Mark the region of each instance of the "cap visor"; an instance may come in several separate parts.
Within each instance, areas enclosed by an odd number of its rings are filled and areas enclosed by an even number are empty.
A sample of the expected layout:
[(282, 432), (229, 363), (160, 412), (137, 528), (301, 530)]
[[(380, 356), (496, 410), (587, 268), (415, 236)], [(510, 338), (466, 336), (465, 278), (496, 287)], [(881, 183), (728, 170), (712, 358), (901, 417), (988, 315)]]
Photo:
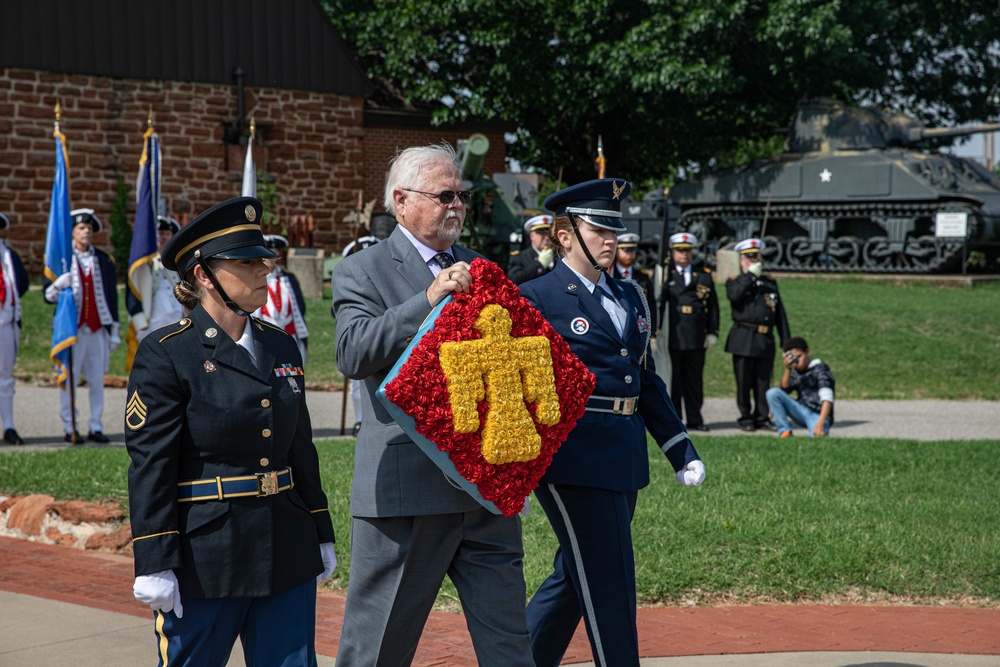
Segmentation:
[(619, 232), (627, 229), (620, 218), (605, 216), (601, 216), (586, 214), (579, 214), (573, 213), (574, 217), (597, 227)]
[(213, 255), (212, 258), (219, 259), (241, 260), (242, 259), (269, 258), (274, 258), (278, 256), (277, 254), (268, 249), (263, 246), (257, 245), (245, 246), (226, 250)]

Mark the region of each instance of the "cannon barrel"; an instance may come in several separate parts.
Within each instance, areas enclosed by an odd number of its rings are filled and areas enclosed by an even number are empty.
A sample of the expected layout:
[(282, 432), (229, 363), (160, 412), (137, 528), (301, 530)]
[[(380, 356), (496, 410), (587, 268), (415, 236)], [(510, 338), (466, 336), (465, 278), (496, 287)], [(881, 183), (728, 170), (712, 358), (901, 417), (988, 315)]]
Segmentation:
[(912, 143), (924, 139), (953, 137), (1000, 131), (1000, 123), (990, 123), (986, 124), (953, 127), (947, 128), (935, 128), (915, 127), (909, 129), (909, 138)]
[(461, 160), (461, 175), (464, 180), (474, 181), (480, 176), (485, 157), (489, 150), (490, 146), (489, 140), (484, 134), (474, 133), (466, 140), (465, 147)]

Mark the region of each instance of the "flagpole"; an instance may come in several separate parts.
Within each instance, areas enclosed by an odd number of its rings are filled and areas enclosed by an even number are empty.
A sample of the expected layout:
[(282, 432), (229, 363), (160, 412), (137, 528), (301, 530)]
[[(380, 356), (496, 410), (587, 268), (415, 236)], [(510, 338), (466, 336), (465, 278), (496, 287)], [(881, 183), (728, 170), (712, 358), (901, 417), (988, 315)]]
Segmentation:
[[(71, 421), (71, 428), (70, 439), (71, 445), (77, 445), (77, 431), (76, 420), (75, 397), (75, 378), (73, 372), (73, 346), (68, 347), (68, 354), (67, 377), (69, 397)], [(60, 103), (57, 99), (54, 110), (55, 115), (54, 128), (56, 133), (60, 133), (61, 107)]]

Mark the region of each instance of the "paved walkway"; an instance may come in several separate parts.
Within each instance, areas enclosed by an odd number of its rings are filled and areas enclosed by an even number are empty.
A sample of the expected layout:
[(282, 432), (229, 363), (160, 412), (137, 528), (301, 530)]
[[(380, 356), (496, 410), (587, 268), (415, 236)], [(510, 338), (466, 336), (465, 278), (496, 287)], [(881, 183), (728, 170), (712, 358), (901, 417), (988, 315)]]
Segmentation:
[[(957, 608), (866, 606), (791, 605), (640, 609), (638, 627), (643, 665), (669, 665), (762, 667), (766, 665), (899, 665), (982, 667), (1000, 665), (1000, 610)], [(81, 667), (148, 663), (155, 648), (148, 609), (130, 595), (133, 575), (131, 558), (0, 537), (0, 648), (0, 667), (19, 665), (73, 665)], [(477, 665), (462, 615), (433, 612), (426, 626), (414, 665), (466, 667)], [(345, 605), (341, 593), (324, 592), (318, 598), (317, 649), (322, 656), (334, 657)], [(563, 664), (587, 663), (592, 657), (582, 629), (574, 640)], [(888, 655), (872, 662), (875, 653)]]
[[(637, 621), (643, 667), (880, 667), (1000, 667), (1000, 610), (941, 607), (778, 605), (640, 609)], [(90, 667), (149, 664), (154, 642), (147, 609), (131, 597), (132, 565), (130, 558), (0, 537), (0, 667), (28, 665)], [(835, 437), (895, 437), (925, 440), (997, 439), (996, 426), (1000, 421), (1000, 402), (965, 403), (941, 401), (839, 401)], [(20, 385), (15, 402), (18, 428), (29, 443), (24, 447), (0, 446), (0, 452), (63, 448), (56, 390)], [(428, 621), (414, 665), (467, 667), (477, 664), (462, 615), (434, 612)], [(343, 595), (324, 591), (318, 600), (317, 645), (321, 667), (332, 666), (343, 613)], [(339, 436), (341, 393), (312, 394), (310, 404), (317, 438)], [(708, 399), (704, 413), (713, 435), (739, 435), (734, 419), (735, 408), (732, 399)], [(105, 431), (116, 446), (123, 444), (124, 389), (106, 390)], [(590, 664), (590, 648), (581, 628), (573, 642), (563, 664)], [(238, 646), (230, 665), (243, 665)], [(354, 422), (348, 401), (348, 426)]]

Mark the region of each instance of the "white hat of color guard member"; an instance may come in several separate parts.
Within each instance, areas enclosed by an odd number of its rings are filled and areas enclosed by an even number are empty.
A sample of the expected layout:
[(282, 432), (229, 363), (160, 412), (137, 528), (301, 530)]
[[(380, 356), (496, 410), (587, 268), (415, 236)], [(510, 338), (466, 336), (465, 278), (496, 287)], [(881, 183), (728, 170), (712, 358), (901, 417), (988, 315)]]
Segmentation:
[(670, 236), (669, 241), (671, 248), (684, 249), (691, 248), (699, 243), (696, 236), (687, 232), (680, 232)]
[(629, 232), (617, 235), (618, 247), (621, 248), (626, 248), (637, 247), (640, 238), (637, 233)]
[(551, 227), (552, 215), (535, 215), (529, 219), (523, 224), (524, 233), (529, 233), (533, 231), (538, 231), (547, 230)]
[(735, 251), (741, 254), (759, 254), (764, 248), (764, 243), (761, 239), (755, 238), (751, 238), (738, 242), (734, 248)]

